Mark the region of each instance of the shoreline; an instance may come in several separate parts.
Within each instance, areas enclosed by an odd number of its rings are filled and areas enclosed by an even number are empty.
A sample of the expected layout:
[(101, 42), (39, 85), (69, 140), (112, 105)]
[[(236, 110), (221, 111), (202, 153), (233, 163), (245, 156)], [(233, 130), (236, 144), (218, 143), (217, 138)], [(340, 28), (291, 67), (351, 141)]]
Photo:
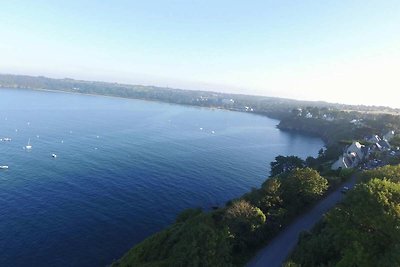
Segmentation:
[(5, 87), (0, 85), (0, 89), (19, 90), (24, 90), (45, 92), (56, 93), (63, 93), (77, 95), (81, 95), (99, 97), (103, 97), (121, 99), (135, 100), (165, 104), (198, 108), (202, 108), (212, 110), (218, 110), (232, 112), (236, 112), (253, 115), (265, 117), (277, 121), (275, 127), (281, 131), (285, 132), (289, 132), (311, 137), (317, 137), (322, 140), (324, 146), (329, 145), (329, 140), (325, 136), (321, 136), (315, 133), (308, 132), (303, 130), (287, 128), (281, 126), (282, 119), (277, 118), (260, 113), (256, 112), (248, 112), (240, 110), (230, 109), (222, 107), (217, 107), (194, 105), (177, 103), (158, 100), (147, 99), (141, 98), (136, 98), (119, 96), (103, 94), (83, 93), (78, 91), (60, 90), (56, 90), (40, 88), (24, 87), (15, 87), (13, 88), (9, 87)]
[(276, 118), (263, 114), (255, 112), (248, 112), (239, 110), (231, 109), (224, 108), (219, 106), (215, 107), (195, 105), (177, 103), (158, 100), (147, 99), (143, 98), (138, 98), (118, 96), (112, 95), (102, 94), (88, 93), (84, 93), (76, 91), (62, 90), (56, 90), (39, 88), (21, 87), (5, 87), (0, 85), (0, 89), (19, 90), (40, 91), (45, 92), (64, 93), (76, 95), (80, 95), (100, 97), (115, 98), (120, 99), (137, 100), (149, 102), (154, 102), (158, 103), (189, 107), (202, 108), (214, 110), (215, 109), (224, 111), (237, 112), (254, 115), (266, 117), (275, 120), (280, 121), (280, 119)]

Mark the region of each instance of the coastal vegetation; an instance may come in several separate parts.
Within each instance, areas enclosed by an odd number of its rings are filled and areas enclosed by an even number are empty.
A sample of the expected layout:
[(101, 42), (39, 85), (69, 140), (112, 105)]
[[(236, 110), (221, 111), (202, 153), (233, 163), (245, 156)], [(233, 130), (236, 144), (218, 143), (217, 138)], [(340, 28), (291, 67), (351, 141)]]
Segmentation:
[(353, 190), (349, 191), (344, 201), (326, 215), (322, 221), (310, 232), (303, 233), (297, 247), (285, 266), (400, 266), (400, 231), (399, 227), (400, 213), (400, 165), (392, 166), (388, 165), (377, 169), (363, 172), (359, 178), (361, 182)]
[(328, 180), (323, 177), (315, 170), (308, 168), (297, 168), (267, 179), (260, 188), (255, 189), (239, 198), (228, 202), (226, 206), (214, 211), (206, 212), (196, 209), (186, 210), (178, 216), (175, 223), (166, 229), (148, 238), (135, 246), (119, 260), (113, 263), (113, 266), (242, 266), (255, 251), (273, 237), (296, 216), (322, 197), (328, 188)]

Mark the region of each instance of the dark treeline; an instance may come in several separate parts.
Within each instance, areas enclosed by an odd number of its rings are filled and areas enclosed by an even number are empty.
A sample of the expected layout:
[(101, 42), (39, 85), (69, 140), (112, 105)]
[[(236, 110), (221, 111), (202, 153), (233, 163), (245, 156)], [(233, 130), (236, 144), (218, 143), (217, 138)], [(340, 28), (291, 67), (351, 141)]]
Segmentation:
[(160, 101), (170, 103), (199, 106), (221, 108), (237, 111), (253, 112), (259, 114), (266, 115), (279, 120), (291, 115), (291, 111), (295, 108), (311, 109), (311, 107), (320, 108), (333, 111), (338, 110), (375, 111), (380, 111), (399, 112), (399, 110), (385, 107), (344, 105), (313, 101), (300, 101), (282, 98), (233, 94), (221, 93), (206, 91), (185, 90), (163, 87), (136, 85), (78, 80), (70, 79), (53, 79), (40, 76), (38, 77), (18, 75), (10, 75), (0, 74), (0, 87), (27, 89), (41, 89), (70, 92), (89, 94), (94, 94), (121, 97), (148, 100)]

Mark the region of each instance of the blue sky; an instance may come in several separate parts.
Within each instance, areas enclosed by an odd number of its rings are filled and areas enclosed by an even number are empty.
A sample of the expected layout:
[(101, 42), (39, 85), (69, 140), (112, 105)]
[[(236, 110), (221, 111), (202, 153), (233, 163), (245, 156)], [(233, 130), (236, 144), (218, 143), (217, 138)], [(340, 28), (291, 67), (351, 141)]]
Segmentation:
[[(348, 103), (386, 105), (400, 107), (400, 74), (400, 1), (277, 1), (174, 0), (120, 1), (0, 1), (0, 72), (86, 79), (157, 85), (193, 89), (199, 89)], [(391, 97), (378, 97), (383, 92), (390, 92)]]

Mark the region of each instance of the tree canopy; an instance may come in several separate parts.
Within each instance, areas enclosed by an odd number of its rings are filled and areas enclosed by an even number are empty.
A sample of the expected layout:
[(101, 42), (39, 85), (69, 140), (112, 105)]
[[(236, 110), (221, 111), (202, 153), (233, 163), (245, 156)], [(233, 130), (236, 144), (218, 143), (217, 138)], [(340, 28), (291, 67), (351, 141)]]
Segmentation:
[(302, 169), (296, 169), (289, 173), (288, 176), (281, 179), (283, 190), (283, 198), (286, 203), (288, 203), (291, 208), (297, 208), (305, 206), (309, 204), (313, 201), (319, 197), (327, 190), (328, 186), (328, 181), (323, 177), (315, 170), (308, 168), (304, 168)]
[(270, 163), (271, 168), (270, 175), (272, 177), (288, 172), (289, 172), (297, 168), (301, 168), (305, 166), (305, 162), (300, 158), (296, 156), (284, 156), (280, 155), (274, 158), (276, 160)]
[(344, 201), (326, 215), (319, 225), (310, 233), (304, 233), (287, 266), (381, 266), (385, 267), (400, 266), (400, 186), (399, 182), (400, 172), (400, 166), (387, 166), (375, 170), (364, 172), (363, 177), (365, 181), (357, 185), (353, 190), (349, 191)]
[(202, 213), (189, 218), (183, 222), (177, 223), (170, 227), (148, 238), (136, 246), (132, 249), (118, 261), (112, 265), (116, 267), (118, 266), (131, 267), (136, 266), (159, 267), (178, 266), (182, 267), (187, 266), (194, 266), (198, 267), (207, 266), (232, 266), (231, 261), (231, 249), (229, 232), (227, 228), (217, 226), (210, 215)]

